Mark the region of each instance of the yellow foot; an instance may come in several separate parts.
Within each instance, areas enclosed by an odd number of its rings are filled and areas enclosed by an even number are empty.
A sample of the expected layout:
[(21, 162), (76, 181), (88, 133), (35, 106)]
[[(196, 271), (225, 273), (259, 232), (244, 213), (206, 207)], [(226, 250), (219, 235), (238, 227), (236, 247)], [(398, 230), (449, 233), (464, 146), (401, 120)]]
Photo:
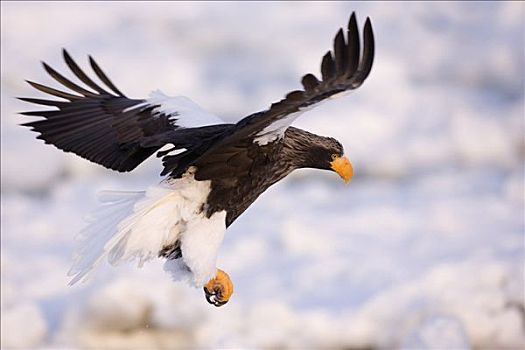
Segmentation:
[(211, 279), (204, 287), (205, 296), (207, 301), (214, 306), (219, 307), (227, 303), (229, 300), (233, 292), (233, 285), (227, 273), (217, 268), (217, 272), (215, 278)]

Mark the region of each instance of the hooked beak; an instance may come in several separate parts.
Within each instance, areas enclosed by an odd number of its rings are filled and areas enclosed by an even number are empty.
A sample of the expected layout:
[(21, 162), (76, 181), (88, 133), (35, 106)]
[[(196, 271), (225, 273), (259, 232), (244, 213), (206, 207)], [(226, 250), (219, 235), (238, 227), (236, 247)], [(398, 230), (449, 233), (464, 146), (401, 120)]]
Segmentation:
[(353, 168), (350, 162), (347, 157), (337, 157), (331, 162), (330, 163), (332, 169), (339, 174), (341, 178), (346, 182), (344, 183), (349, 183), (353, 175)]

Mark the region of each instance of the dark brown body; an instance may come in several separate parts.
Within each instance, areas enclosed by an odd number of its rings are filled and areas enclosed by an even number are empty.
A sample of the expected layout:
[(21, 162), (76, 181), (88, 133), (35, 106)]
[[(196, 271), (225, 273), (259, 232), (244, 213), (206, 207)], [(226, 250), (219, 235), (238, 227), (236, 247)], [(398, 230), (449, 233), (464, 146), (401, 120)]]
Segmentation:
[[(236, 167), (239, 171), (229, 172), (223, 169), (225, 173), (207, 174), (212, 179), (212, 188), (207, 201), (207, 215), (210, 216), (215, 212), (223, 210), (227, 211), (226, 226), (230, 226), (235, 220), (240, 215), (268, 188), (288, 175), (295, 169), (308, 167), (322, 169), (329, 169), (328, 163), (319, 162), (315, 159), (317, 151), (325, 153), (327, 148), (320, 150), (311, 146), (316, 144), (331, 145), (333, 152), (342, 153), (342, 147), (335, 139), (319, 136), (297, 128), (289, 127), (280, 141), (264, 146), (260, 146), (255, 143), (243, 149), (246, 153), (243, 157), (239, 156), (236, 158), (245, 160), (246, 162), (230, 163), (229, 167)], [(195, 176), (199, 179), (199, 168)], [(235, 176), (240, 173), (244, 176)]]

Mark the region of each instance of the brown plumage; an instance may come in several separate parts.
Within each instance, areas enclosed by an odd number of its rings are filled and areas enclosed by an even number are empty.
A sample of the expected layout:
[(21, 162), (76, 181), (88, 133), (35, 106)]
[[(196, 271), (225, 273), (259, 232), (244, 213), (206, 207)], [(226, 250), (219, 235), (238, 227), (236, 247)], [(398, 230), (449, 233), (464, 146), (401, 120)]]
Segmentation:
[[(333, 138), (320, 136), (289, 126), (299, 115), (319, 102), (348, 90), (357, 89), (369, 75), (374, 60), (374, 38), (371, 23), (367, 17), (364, 27), (364, 38), (362, 51), (355, 14), (351, 14), (346, 32), (341, 28), (335, 36), (333, 49), (323, 56), (321, 64), (321, 79), (307, 73), (301, 80), (303, 89), (290, 92), (281, 100), (271, 105), (269, 109), (247, 116), (235, 124), (184, 125), (195, 116), (208, 115), (189, 100), (179, 97), (169, 99), (164, 95), (148, 99), (129, 99), (112, 83), (93, 58), (89, 57), (91, 68), (104, 86), (99, 85), (83, 72), (67, 52), (63, 51), (64, 60), (71, 71), (84, 87), (66, 78), (48, 65), (43, 63), (46, 72), (70, 92), (27, 81), (37, 90), (62, 100), (47, 100), (32, 98), (19, 98), (24, 101), (55, 108), (50, 110), (23, 112), (27, 116), (37, 116), (43, 119), (23, 124), (39, 134), (38, 138), (66, 152), (71, 152), (107, 168), (122, 172), (131, 171), (155, 152), (162, 158), (164, 169), (161, 174), (171, 179), (178, 179), (189, 173), (198, 181), (210, 181), (210, 187), (200, 212), (211, 218), (215, 213), (226, 212), (224, 226), (229, 226), (270, 186), (299, 168), (314, 168), (336, 171), (346, 182), (352, 177), (352, 169), (340, 143)], [(179, 240), (159, 248), (159, 255), (174, 260), (184, 258), (184, 253)], [(89, 270), (83, 269), (77, 279)], [(215, 305), (225, 304), (223, 299)], [(169, 144), (168, 150), (160, 149)], [(207, 290), (207, 297), (214, 292)]]

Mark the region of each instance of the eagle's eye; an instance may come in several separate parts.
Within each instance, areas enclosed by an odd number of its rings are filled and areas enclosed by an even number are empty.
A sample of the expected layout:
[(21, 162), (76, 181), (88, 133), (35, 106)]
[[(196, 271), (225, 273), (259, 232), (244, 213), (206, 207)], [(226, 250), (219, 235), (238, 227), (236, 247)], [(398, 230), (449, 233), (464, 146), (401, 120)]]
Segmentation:
[(331, 156), (331, 159), (334, 160), (339, 157), (337, 154), (333, 153)]

